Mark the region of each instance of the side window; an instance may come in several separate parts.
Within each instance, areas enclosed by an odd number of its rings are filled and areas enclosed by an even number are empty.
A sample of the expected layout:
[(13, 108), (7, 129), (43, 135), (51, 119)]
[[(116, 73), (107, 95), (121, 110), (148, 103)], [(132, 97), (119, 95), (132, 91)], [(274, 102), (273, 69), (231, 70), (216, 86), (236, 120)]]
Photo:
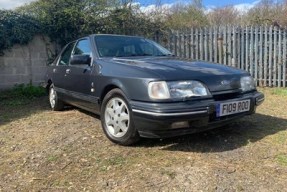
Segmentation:
[(126, 46), (124, 47), (124, 51), (127, 55), (130, 54), (136, 54), (135, 48), (134, 45), (128, 45), (130, 46)]
[(78, 41), (78, 42), (74, 50), (73, 56), (74, 55), (89, 55), (91, 54), (91, 50), (89, 42), (87, 39), (85, 39)]
[(70, 43), (65, 49), (62, 53), (59, 61), (58, 65), (69, 65), (69, 63), (71, 56), (72, 51), (75, 43)]

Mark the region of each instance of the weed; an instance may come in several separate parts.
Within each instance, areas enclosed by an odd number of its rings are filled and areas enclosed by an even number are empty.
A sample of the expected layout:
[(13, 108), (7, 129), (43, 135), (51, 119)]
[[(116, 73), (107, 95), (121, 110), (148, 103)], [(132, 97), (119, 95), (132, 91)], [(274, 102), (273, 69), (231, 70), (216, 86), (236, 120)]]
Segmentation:
[(176, 176), (176, 172), (168, 170), (166, 170), (162, 169), (161, 172), (162, 175), (167, 175), (169, 178), (174, 179)]
[(107, 167), (105, 166), (103, 166), (98, 169), (102, 172), (106, 172), (107, 171)]
[(50, 155), (52, 156), (49, 156), (47, 160), (50, 162), (52, 162), (57, 161), (58, 157), (59, 156)]
[(276, 158), (278, 163), (284, 166), (287, 166), (287, 155), (285, 154), (279, 154), (279, 156), (278, 154)]
[(107, 165), (122, 165), (126, 163), (126, 159), (121, 156), (115, 156), (115, 157), (108, 159), (107, 163), (109, 164)]

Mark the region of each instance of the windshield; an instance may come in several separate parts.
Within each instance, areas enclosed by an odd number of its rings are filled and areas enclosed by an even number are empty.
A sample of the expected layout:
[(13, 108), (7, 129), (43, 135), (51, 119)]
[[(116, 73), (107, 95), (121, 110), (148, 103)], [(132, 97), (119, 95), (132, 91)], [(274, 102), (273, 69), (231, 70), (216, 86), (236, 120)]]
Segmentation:
[(95, 41), (100, 58), (101, 57), (122, 57), (143, 56), (164, 56), (173, 55), (169, 51), (158, 44), (150, 40), (138, 37), (123, 36), (119, 36), (99, 35), (100, 36), (95, 36)]

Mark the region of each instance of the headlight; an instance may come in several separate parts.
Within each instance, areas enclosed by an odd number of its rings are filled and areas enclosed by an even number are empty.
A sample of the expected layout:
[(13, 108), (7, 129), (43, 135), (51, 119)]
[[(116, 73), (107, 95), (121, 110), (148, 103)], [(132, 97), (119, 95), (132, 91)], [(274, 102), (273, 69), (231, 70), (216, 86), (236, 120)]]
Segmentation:
[(241, 77), (240, 84), (241, 82), (241, 89), (243, 92), (250, 91), (255, 89), (255, 84), (254, 79), (250, 76), (244, 76), (246, 77)]
[(149, 85), (148, 89), (150, 98), (157, 99), (167, 99), (171, 98), (176, 99), (191, 97), (206, 96), (210, 95), (210, 94), (207, 88), (201, 83), (197, 81), (183, 81), (169, 82), (161, 81), (159, 82), (153, 82), (149, 83)]

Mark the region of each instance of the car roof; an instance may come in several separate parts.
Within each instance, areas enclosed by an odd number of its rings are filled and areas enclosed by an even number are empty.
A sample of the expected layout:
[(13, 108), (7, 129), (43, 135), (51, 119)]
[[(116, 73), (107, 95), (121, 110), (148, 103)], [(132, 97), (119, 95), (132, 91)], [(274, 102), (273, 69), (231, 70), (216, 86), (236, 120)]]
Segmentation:
[(132, 37), (141, 38), (145, 38), (141, 36), (124, 35), (116, 34), (91, 34), (93, 35), (89, 35), (93, 37), (96, 36), (112, 36), (127, 37)]

